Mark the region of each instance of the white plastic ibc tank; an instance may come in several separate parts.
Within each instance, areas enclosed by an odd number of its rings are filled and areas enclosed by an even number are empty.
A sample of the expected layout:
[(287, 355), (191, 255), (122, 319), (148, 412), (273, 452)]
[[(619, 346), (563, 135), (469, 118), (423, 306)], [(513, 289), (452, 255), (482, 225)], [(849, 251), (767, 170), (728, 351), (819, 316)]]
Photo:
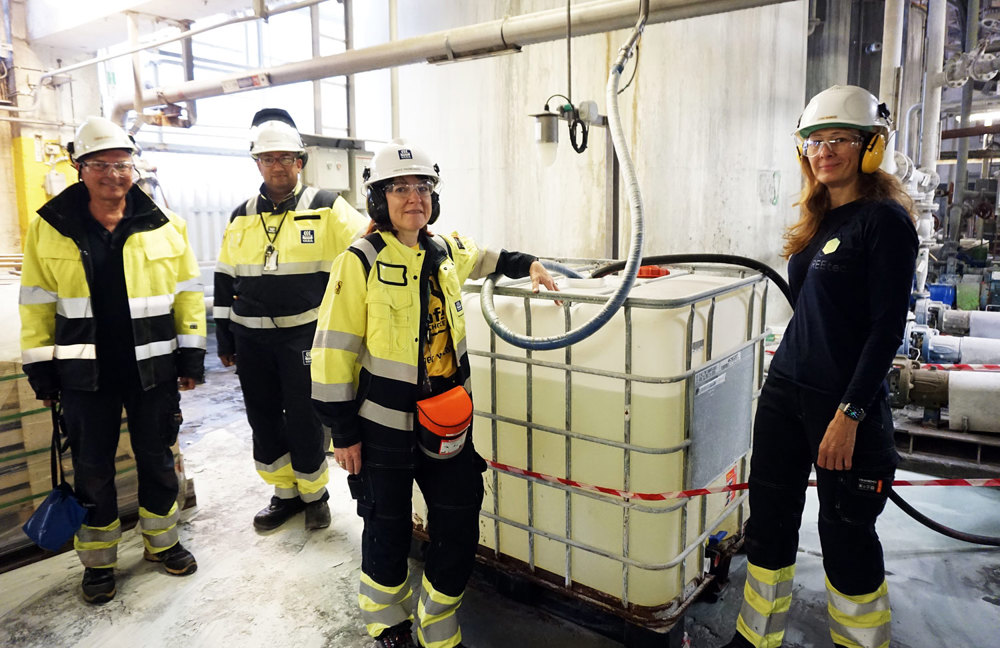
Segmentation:
[[(533, 360), (571, 366), (567, 369), (524, 364), (527, 352), (495, 337), (496, 371), (494, 392), (490, 358), (475, 353), (490, 351), (491, 333), (481, 314), (479, 292), (466, 293), (465, 305), (475, 407), (489, 414), (495, 397), (496, 447), (491, 416), (477, 415), (474, 422), (474, 444), (481, 455), (501, 463), (587, 484), (637, 492), (656, 493), (690, 488), (686, 418), (690, 374), (685, 378), (689, 348), (691, 370), (739, 350), (753, 357), (758, 346), (746, 343), (761, 332), (762, 284), (730, 276), (677, 273), (666, 277), (637, 281), (629, 296), (631, 327), (626, 336), (626, 316), (623, 308), (597, 333), (567, 349), (530, 352)], [(723, 494), (688, 501), (635, 501), (636, 508), (626, 509), (621, 498), (594, 497), (500, 472), (487, 471), (480, 544), (546, 575), (551, 580), (585, 586), (610, 599), (650, 608), (668, 607), (702, 571), (701, 543), (683, 558), (682, 551), (719, 518), (735, 496)], [(526, 330), (525, 298), (496, 295), (495, 308), (503, 323), (516, 332), (539, 336), (558, 335), (589, 320), (603, 304), (570, 301), (568, 327), (564, 308), (547, 299), (530, 299), (530, 331)], [(608, 278), (559, 281), (563, 293), (594, 296), (612, 294), (620, 279)], [(700, 487), (745, 479), (743, 462), (736, 463), (737, 474), (725, 468)], [(715, 529), (735, 533), (744, 519), (737, 504)], [(691, 302), (690, 297), (711, 291), (725, 291), (712, 298)], [(749, 447), (733, 448), (733, 456), (742, 457)], [(631, 367), (626, 367), (627, 341), (630, 345)], [(626, 384), (631, 386), (630, 406), (626, 406)], [(584, 438), (567, 439), (564, 429)], [(567, 538), (588, 548), (570, 547)], [(539, 531), (531, 534), (518, 525)], [(674, 382), (648, 382), (676, 378)]]

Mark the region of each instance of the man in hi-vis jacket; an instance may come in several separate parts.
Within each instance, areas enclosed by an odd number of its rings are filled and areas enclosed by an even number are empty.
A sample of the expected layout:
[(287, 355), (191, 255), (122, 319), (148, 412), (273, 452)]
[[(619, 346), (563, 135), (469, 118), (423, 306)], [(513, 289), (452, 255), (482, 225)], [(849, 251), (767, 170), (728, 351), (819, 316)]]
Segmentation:
[(311, 405), (310, 353), (318, 314), (332, 262), (367, 226), (367, 220), (336, 193), (303, 185), (298, 177), (307, 159), (300, 136), (286, 110), (262, 109), (252, 119), (250, 152), (264, 181), (258, 193), (236, 208), (225, 231), (215, 274), (214, 315), (220, 360), (226, 366), (236, 365), (253, 434), (253, 454), (258, 474), (275, 489), (269, 504), (254, 517), (253, 524), (259, 530), (273, 530), (304, 509), (306, 529), (326, 528), (331, 522), (328, 504), (326, 450), (323, 429)]
[(178, 542), (178, 483), (172, 451), (181, 420), (179, 390), (191, 389), (204, 378), (205, 312), (198, 265), (189, 244), (184, 221), (158, 206), (133, 183), (135, 143), (119, 126), (102, 117), (90, 117), (79, 127), (69, 151), (81, 179), (44, 205), (30, 224), (25, 242), (20, 304), (23, 369), (37, 397), (47, 403), (60, 401), (72, 452), (75, 494), (90, 510), (75, 538), (75, 547), (85, 568), (82, 585), (83, 599), (97, 605), (111, 600), (116, 594), (114, 570), (121, 531), (115, 486), (115, 459), (123, 404), (137, 467), (139, 518), (147, 560), (162, 563), (170, 575), (189, 575), (198, 568), (194, 556)]

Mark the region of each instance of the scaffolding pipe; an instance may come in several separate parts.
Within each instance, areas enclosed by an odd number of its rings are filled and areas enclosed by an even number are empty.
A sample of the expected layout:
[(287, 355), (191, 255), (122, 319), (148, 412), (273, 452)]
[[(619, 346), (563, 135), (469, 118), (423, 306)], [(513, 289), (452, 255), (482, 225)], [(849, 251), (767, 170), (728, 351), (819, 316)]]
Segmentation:
[[(900, 97), (902, 77), (902, 69), (901, 64), (903, 45), (904, 13), (905, 0), (885, 0), (884, 21), (882, 43), (882, 54), (879, 93), (881, 100), (887, 104), (893, 120), (900, 121)], [(896, 137), (890, 137), (886, 144), (886, 150), (881, 167), (888, 173), (895, 173), (895, 161)]]
[[(202, 80), (144, 91), (142, 101), (146, 106), (205, 98), (261, 88), (246, 81), (255, 79), (273, 87), (326, 77), (346, 75), (428, 61), (442, 62), (518, 50), (523, 46), (563, 39), (566, 32), (565, 9), (559, 8), (447, 30), (322, 57), (210, 80)], [(598, 0), (573, 6), (572, 30), (575, 37), (633, 27), (636, 0)], [(790, 0), (650, 0), (649, 24), (659, 23), (738, 10), (781, 4)], [(124, 99), (116, 103), (111, 118), (118, 123), (123, 123), (125, 114), (134, 107), (134, 100)]]

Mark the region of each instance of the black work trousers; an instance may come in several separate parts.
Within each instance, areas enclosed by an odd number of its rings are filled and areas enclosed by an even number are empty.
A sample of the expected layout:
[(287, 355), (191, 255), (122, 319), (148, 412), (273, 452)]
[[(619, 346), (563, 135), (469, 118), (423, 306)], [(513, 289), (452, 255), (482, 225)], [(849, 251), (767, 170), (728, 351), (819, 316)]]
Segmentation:
[(176, 383), (171, 381), (143, 391), (140, 385), (104, 385), (95, 392), (72, 390), (62, 390), (61, 400), (74, 468), (74, 489), (81, 502), (90, 507), (86, 525), (98, 527), (108, 526), (118, 518), (115, 457), (119, 441), (123, 405), (126, 411), (129, 435), (137, 469), (139, 505), (155, 515), (166, 517), (178, 496), (178, 481), (171, 447), (176, 440), (180, 423), (179, 393)]
[(364, 462), (364, 443), (362, 443), (362, 469), (358, 476), (352, 476), (352, 493), (358, 498), (358, 513), (364, 520), (362, 543), (362, 571), (376, 582), (387, 587), (396, 587), (406, 580), (408, 572), (407, 560), (412, 532), (412, 487), (415, 480), (428, 506), (427, 530), (430, 540), (426, 551), (424, 574), (435, 589), (449, 596), (459, 596), (463, 592), (474, 565), (475, 553), (479, 538), (479, 513), (484, 493), (482, 474), (486, 468), (485, 462), (474, 450), (469, 429), (469, 439), (457, 456), (447, 459), (433, 459), (414, 448), (410, 464), (394, 467)]
[(294, 472), (301, 474), (312, 474), (325, 465), (326, 453), (322, 428), (311, 401), (310, 355), (315, 331), (315, 323), (292, 328), (255, 330), (234, 327), (238, 374), (244, 397), (248, 420), (253, 434), (253, 456), (258, 463), (269, 465), (288, 453)]
[[(817, 460), (819, 445), (839, 403), (839, 397), (801, 387), (771, 374), (766, 380), (759, 399), (755, 423), (749, 483), (750, 517), (748, 521), (745, 546), (750, 563), (772, 570), (777, 570), (795, 563), (806, 489), (811, 469)], [(858, 426), (851, 471), (833, 471), (816, 467), (817, 493), (819, 501), (818, 527), (826, 575), (837, 590), (849, 596), (873, 593), (884, 580), (883, 552), (875, 527), (876, 519), (884, 508), (898, 462), (894, 443), (891, 413), (886, 397), (879, 395), (867, 410), (867, 416)]]

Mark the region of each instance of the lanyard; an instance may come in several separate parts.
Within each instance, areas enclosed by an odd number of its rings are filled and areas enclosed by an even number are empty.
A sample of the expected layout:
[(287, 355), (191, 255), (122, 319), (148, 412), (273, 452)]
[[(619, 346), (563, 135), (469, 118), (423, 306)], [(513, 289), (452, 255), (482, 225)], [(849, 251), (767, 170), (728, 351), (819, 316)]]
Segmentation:
[(280, 230), (288, 214), (288, 209), (283, 214), (280, 222), (272, 236), (264, 220), (263, 213), (259, 214), (260, 219), (265, 235), (268, 240), (268, 244), (264, 251), (264, 262), (263, 271), (272, 272), (277, 270), (277, 251), (274, 246), (274, 243), (280, 233)]

